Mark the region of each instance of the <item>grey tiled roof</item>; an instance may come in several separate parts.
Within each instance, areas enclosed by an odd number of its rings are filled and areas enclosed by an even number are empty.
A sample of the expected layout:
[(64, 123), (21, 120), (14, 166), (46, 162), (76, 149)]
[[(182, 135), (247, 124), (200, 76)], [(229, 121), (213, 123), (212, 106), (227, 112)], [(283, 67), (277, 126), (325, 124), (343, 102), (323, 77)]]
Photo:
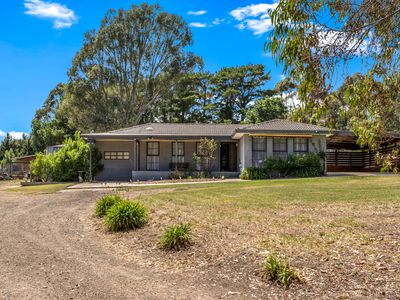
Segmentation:
[(238, 128), (237, 132), (252, 132), (257, 131), (257, 132), (261, 131), (272, 132), (293, 132), (316, 133), (328, 133), (330, 129), (318, 125), (314, 125), (305, 123), (295, 122), (287, 120), (281, 119), (276, 119), (264, 122), (252, 125), (246, 126), (243, 128)]
[(142, 135), (146, 136), (151, 135), (168, 135), (191, 136), (200, 136), (204, 135), (209, 136), (230, 136), (234, 133), (236, 129), (240, 128), (245, 127), (245, 125), (235, 124), (207, 124), (185, 123), (149, 123), (122, 129), (110, 131), (109, 134), (120, 135)]
[(327, 128), (309, 124), (299, 123), (286, 120), (277, 119), (253, 125), (245, 124), (206, 124), (184, 123), (149, 123), (111, 131), (104, 133), (97, 133), (83, 134), (84, 137), (105, 137), (116, 138), (120, 137), (149, 136), (198, 136), (231, 137), (237, 133), (258, 133), (263, 132), (270, 133), (317, 133), (322, 134), (330, 132)]

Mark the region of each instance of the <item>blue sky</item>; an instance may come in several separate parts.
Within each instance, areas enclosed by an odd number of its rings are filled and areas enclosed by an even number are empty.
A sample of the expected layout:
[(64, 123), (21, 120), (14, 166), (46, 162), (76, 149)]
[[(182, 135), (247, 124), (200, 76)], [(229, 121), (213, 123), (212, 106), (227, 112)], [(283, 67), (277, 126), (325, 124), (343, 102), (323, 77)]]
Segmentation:
[[(144, 1), (104, 0), (56, 0), (52, 1), (32, 0), (3, 1), (0, 13), (0, 139), (7, 132), (11, 132), (17, 137), (23, 132), (30, 132), (30, 124), (36, 109), (40, 107), (50, 91), (56, 84), (67, 80), (67, 71), (75, 54), (80, 48), (85, 32), (98, 26), (108, 8), (127, 8), (132, 4), (139, 4)], [(271, 0), (267, 1), (197, 0), (162, 0), (147, 2), (160, 4), (164, 10), (181, 15), (191, 26), (195, 43), (191, 50), (203, 57), (206, 70), (214, 71), (224, 66), (232, 66), (250, 63), (263, 63), (267, 70), (271, 70), (272, 79), (268, 85), (272, 86), (281, 79), (281, 70), (269, 55), (263, 52), (267, 32), (271, 29), (270, 21), (265, 13), (267, 8), (273, 8), (276, 4)]]

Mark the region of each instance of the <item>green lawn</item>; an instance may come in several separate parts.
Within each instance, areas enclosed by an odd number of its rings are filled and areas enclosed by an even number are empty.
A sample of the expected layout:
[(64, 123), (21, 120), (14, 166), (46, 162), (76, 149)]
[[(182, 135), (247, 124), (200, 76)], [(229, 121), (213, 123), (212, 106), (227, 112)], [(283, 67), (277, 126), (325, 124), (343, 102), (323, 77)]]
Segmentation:
[[(321, 204), (328, 205), (336, 203), (345, 203), (355, 205), (363, 205), (370, 202), (377, 204), (400, 200), (400, 177), (394, 176), (379, 176), (375, 177), (332, 177), (318, 178), (244, 181), (208, 184), (184, 185), (176, 187), (173, 191), (154, 195), (147, 199), (162, 202), (166, 200), (181, 204), (218, 207), (227, 205), (245, 208), (272, 207), (282, 208), (288, 205), (300, 205), (304, 206)], [(170, 186), (147, 187), (131, 188), (133, 190), (150, 190), (170, 188)]]
[(32, 186), (23, 186), (11, 188), (4, 190), (7, 192), (17, 192), (31, 194), (39, 193), (48, 194), (54, 193), (64, 189), (69, 186), (73, 185), (73, 183), (62, 183), (58, 184), (51, 184)]

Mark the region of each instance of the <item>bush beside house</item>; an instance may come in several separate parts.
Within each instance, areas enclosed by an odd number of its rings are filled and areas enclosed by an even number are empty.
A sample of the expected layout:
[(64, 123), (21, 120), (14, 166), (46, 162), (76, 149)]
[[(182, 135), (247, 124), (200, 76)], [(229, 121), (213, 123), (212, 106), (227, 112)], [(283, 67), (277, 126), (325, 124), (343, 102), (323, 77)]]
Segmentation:
[[(38, 153), (35, 160), (31, 164), (31, 171), (32, 175), (45, 182), (51, 181), (62, 182), (78, 180), (78, 175), (81, 170), (87, 174), (88, 174), (90, 165), (89, 159), (90, 145), (81, 137), (78, 131), (73, 138), (67, 138), (64, 142), (64, 146), (58, 151), (47, 155), (40, 153)], [(102, 167), (99, 162), (100, 162), (101, 156), (100, 152), (94, 149), (93, 153), (93, 164), (92, 171), (93, 175), (100, 171)]]
[(320, 154), (312, 153), (301, 155), (290, 155), (287, 160), (272, 158), (267, 158), (264, 162), (263, 167), (250, 167), (245, 169), (240, 176), (241, 179), (251, 180), (264, 179), (288, 177), (316, 177), (323, 174), (323, 159)]

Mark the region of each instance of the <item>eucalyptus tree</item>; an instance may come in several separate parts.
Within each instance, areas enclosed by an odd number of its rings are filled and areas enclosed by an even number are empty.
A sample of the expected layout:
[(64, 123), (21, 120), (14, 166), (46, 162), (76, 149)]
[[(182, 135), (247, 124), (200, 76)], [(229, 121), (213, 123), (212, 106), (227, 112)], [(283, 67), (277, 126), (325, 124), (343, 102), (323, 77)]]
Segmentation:
[[(318, 108), (325, 101), (334, 101), (338, 99), (328, 97), (341, 77), (350, 74), (345, 72), (348, 66), (361, 65), (368, 71), (353, 84), (349, 85), (349, 89), (345, 96), (349, 109), (354, 111), (351, 121), (352, 127), (359, 136), (359, 142), (378, 149), (396, 122), (393, 118), (400, 113), (396, 97), (386, 88), (395, 84), (399, 67), (400, 29), (399, 25), (400, 13), (400, 0), (381, 0), (377, 1), (363, 0), (281, 0), (275, 10), (270, 12), (273, 29), (266, 46), (279, 63), (283, 64), (284, 70), (297, 85), (298, 95), (307, 107)], [(390, 154), (386, 157), (390, 160)]]
[(32, 131), (30, 137), (30, 141), (34, 152), (41, 152), (48, 146), (59, 144), (63, 142), (65, 138), (74, 134), (75, 128), (68, 120), (66, 115), (59, 109), (66, 96), (66, 84), (60, 83), (52, 90), (51, 90), (47, 98), (44, 102), (41, 108), (37, 109), (31, 124)]
[(163, 101), (163, 95), (166, 87), (172, 87), (176, 81), (176, 77), (191, 68), (196, 62), (196, 57), (191, 53), (185, 52), (185, 48), (192, 44), (192, 35), (186, 22), (179, 16), (162, 11), (158, 5), (141, 4), (140, 6), (133, 5), (129, 10), (110, 10), (103, 19), (99, 29), (87, 32), (81, 49), (76, 55), (69, 73), (68, 95), (63, 104), (63, 110), (68, 114), (70, 121), (82, 130), (107, 130), (137, 124), (152, 117), (152, 110)]

